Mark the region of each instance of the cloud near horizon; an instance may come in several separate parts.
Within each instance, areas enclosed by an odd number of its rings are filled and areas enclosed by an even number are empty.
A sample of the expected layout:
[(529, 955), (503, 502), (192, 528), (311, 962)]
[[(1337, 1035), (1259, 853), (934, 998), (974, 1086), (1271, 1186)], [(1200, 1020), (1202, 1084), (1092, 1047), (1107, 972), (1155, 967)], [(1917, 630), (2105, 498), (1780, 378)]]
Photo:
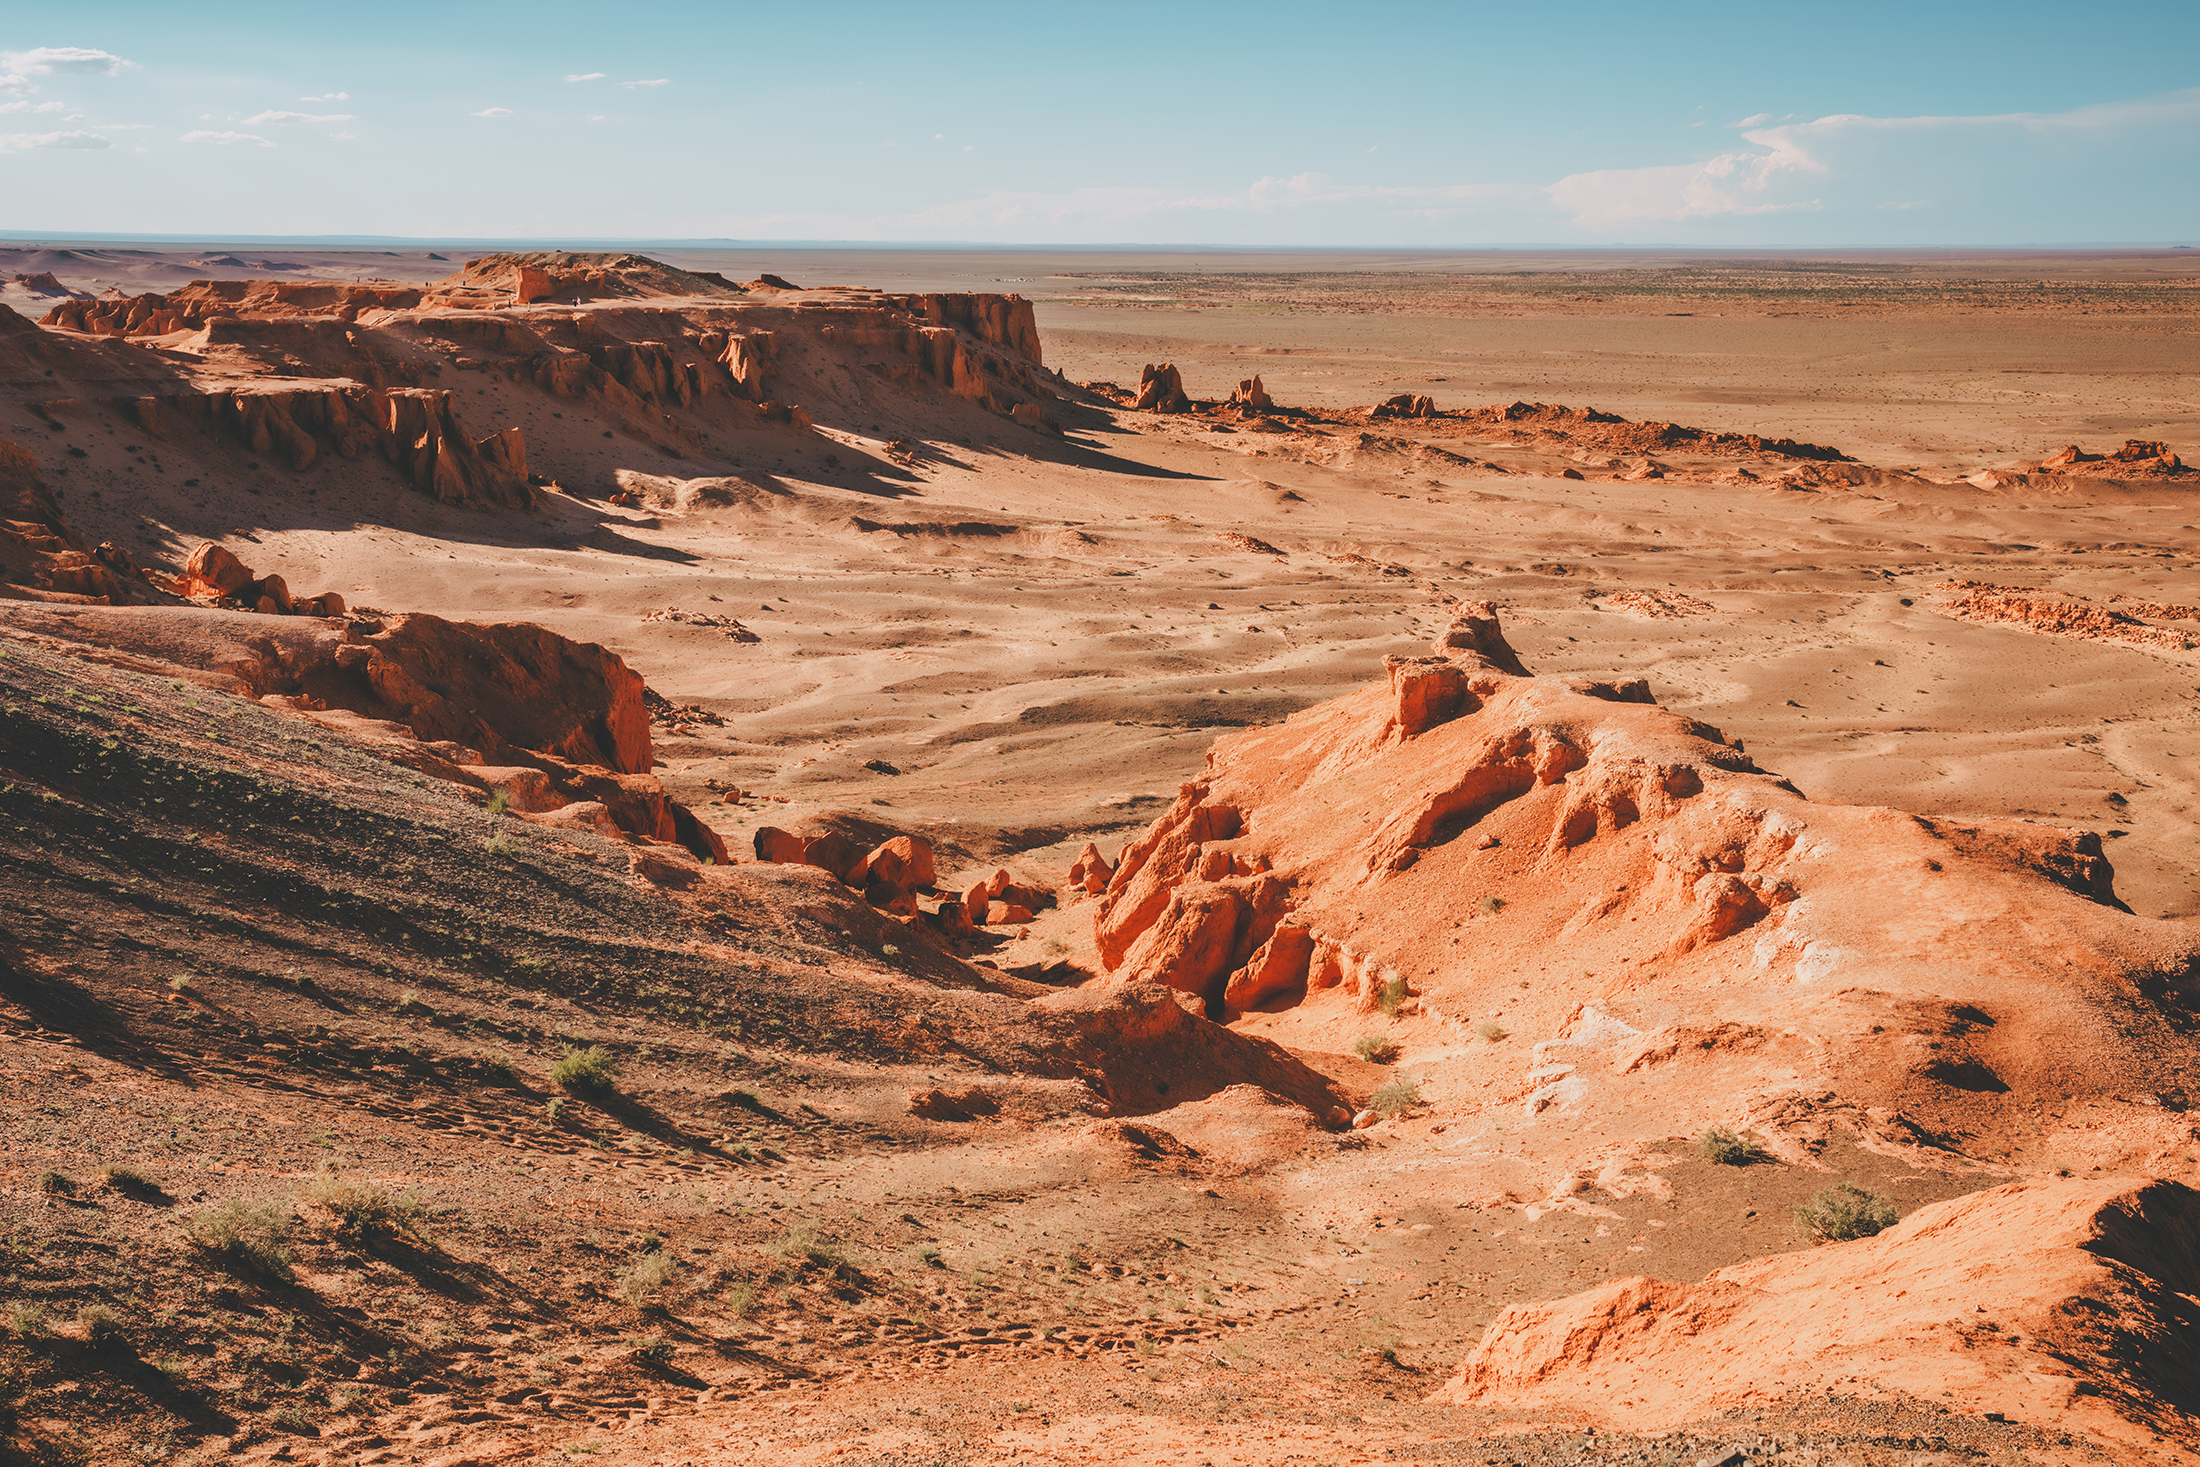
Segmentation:
[(64, 73), (118, 75), (125, 71), (137, 69), (137, 64), (105, 51), (73, 47), (44, 47), (22, 52), (0, 52), (0, 72), (18, 76), (51, 75)]
[(180, 140), (186, 143), (210, 143), (225, 146), (243, 144), (270, 148), (275, 146), (272, 142), (256, 135), (234, 131), (201, 130), (189, 131), (182, 135)]
[(34, 149), (103, 149), (113, 146), (109, 139), (89, 131), (76, 130), (64, 132), (59, 131), (40, 134), (0, 134), (0, 152)]
[(491, 107), (468, 114), (472, 116), (487, 118), (501, 118), (513, 115), (512, 109), (504, 107)]
[[(1981, 180), (1995, 179), (2010, 187), (2066, 192), (2113, 170), (2137, 139), (2153, 134), (2166, 143), (2200, 134), (2200, 87), (2153, 98), (2090, 105), (2063, 112), (1884, 118), (1849, 113), (1743, 132), (1742, 139), (1762, 152), (1728, 152), (1694, 163), (1571, 174), (1548, 187), (1549, 200), (1577, 226), (1600, 229), (1831, 207), (1921, 209), (1969, 195)], [(1898, 203), (1859, 195), (1895, 195)]]
[(608, 74), (599, 72), (580, 74), (568, 74), (563, 78), (566, 83), (578, 83), (602, 79)]
[(354, 120), (353, 114), (336, 114), (318, 115), (287, 111), (268, 110), (241, 120), (247, 126), (272, 124), (285, 125), (300, 123), (327, 123)]

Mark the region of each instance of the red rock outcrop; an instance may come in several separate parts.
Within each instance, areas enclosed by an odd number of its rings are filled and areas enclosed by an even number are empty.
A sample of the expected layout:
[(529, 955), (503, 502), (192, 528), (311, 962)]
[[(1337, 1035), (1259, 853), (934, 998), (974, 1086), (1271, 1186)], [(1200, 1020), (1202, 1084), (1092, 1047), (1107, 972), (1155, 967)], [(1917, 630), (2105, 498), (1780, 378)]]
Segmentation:
[(87, 550), (46, 487), (34, 458), (17, 444), (0, 437), (0, 598), (62, 601), (117, 605), (147, 605), (169, 599), (125, 551), (107, 542)]
[(744, 289), (713, 272), (691, 272), (637, 255), (614, 253), (527, 252), (493, 254), (466, 261), (459, 270), (425, 287), (424, 296), (427, 304), (491, 309), (544, 301), (589, 301), (660, 297), (739, 296)]
[(1103, 857), (1096, 844), (1088, 842), (1068, 871), (1067, 885), (1070, 891), (1087, 894), (1097, 894), (1106, 889), (1107, 882), (1114, 872), (1114, 866)]
[[(2138, 920), (2116, 904), (2098, 836), (2020, 821), (1949, 821), (1809, 801), (1712, 728), (1657, 706), (1642, 679), (1526, 676), (1486, 606), (1468, 606), (1428, 659), (1390, 659), (1384, 684), (1215, 744), (1206, 771), (1126, 850), (1093, 911), (1098, 958), (1119, 981), (1164, 983), (1222, 1013), (1346, 990), (1325, 1042), (1343, 1048), (1362, 1008), (1408, 1006), (1470, 1039), (1477, 1014), (1540, 1030), (1533, 1059), (1439, 1069), (1456, 1105), (1491, 1127), (1541, 1126), (1551, 1148), (1575, 1122), (1613, 1144), (1744, 1123), (1787, 1157), (1806, 1157), (1833, 1126), (1881, 1144), (1986, 1153), (2028, 1130), (2026, 1107), (2091, 1096), (2132, 1122), (2160, 1116), (2148, 1096), (2183, 1086), (2184, 1026), (2200, 1008), (2200, 943), (2186, 926)], [(1575, 979), (1522, 983), (1555, 968)], [(1728, 1034), (1701, 1047), (1678, 1037)]]
[(1184, 390), (1179, 370), (1171, 362), (1157, 365), (1149, 364), (1142, 368), (1139, 391), (1132, 406), (1137, 410), (1171, 414), (1189, 412), (1192, 405)]
[(1433, 399), (1425, 395), (1400, 394), (1371, 407), (1368, 411), (1369, 418), (1427, 419), (1437, 416)]
[(196, 281), (172, 293), (70, 300), (57, 304), (39, 323), (98, 335), (137, 337), (206, 329), (212, 322), (228, 319), (273, 320), (296, 318), (322, 318), (351, 322), (367, 311), (411, 309), (422, 304), (420, 287), (327, 281), (266, 280)]
[(1273, 402), (1260, 377), (1257, 373), (1249, 379), (1240, 381), (1229, 399), (1230, 403), (1256, 410), (1265, 410), (1273, 407)]
[(1876, 1237), (1726, 1267), (1691, 1285), (1629, 1277), (1553, 1302), (1513, 1305), (1500, 1314), (1458, 1373), (1429, 1399), (1483, 1409), (1553, 1411), (1597, 1428), (1655, 1432), (1724, 1409), (1831, 1391), (1849, 1397), (1900, 1391), (1974, 1413), (1993, 1410), (2041, 1431), (2083, 1434), (2125, 1460), (2200, 1462), (2200, 1319), (2190, 1301), (2200, 1290), (2200, 1193), (2174, 1182), (2109, 1179), (2021, 1182), (1926, 1207)]
[(180, 575), (167, 587), (178, 596), (237, 609), (280, 615), (342, 616), (347, 608), (343, 598), (333, 591), (306, 598), (293, 597), (281, 575), (258, 576), (225, 547), (206, 541), (193, 551)]

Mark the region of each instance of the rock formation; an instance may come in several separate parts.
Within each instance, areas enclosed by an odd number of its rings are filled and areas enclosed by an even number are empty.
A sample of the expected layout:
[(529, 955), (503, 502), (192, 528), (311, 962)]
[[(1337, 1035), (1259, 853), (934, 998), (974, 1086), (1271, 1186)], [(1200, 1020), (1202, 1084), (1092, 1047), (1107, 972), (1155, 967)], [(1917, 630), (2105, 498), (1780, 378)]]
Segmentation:
[(31, 455), (12, 441), (0, 437), (0, 598), (128, 605), (154, 604), (166, 599), (149, 575), (121, 548), (105, 542), (90, 551), (69, 524), (47, 488)]
[[(2117, 1104), (2200, 1082), (2180, 1028), (2200, 1006), (2200, 947), (2184, 930), (2130, 917), (2115, 900), (2098, 836), (2019, 821), (1957, 821), (1810, 802), (1714, 729), (1658, 707), (1642, 679), (1526, 676), (1487, 606), (1467, 606), (1430, 658), (1388, 658), (1384, 684), (1216, 744), (1207, 769), (1124, 853), (1093, 911), (1099, 959), (1120, 981), (1166, 983), (1219, 1014), (1261, 1003), (1293, 1003), (1342, 985), (1355, 1009), (1411, 1002), (1465, 1026), (1477, 1014), (1533, 1015), (1549, 1036), (1527, 1070), (1466, 1075), (1462, 1097), (1516, 1097), (1515, 1124), (1571, 1115), (1646, 1141), (1714, 1123), (1755, 1125), (1784, 1155), (1803, 1156), (1829, 1123), (1886, 1143), (1987, 1151), (2026, 1105), (2080, 1094)], [(1543, 1013), (1519, 980), (1555, 966), (1578, 974), (1569, 1006)], [(2161, 1113), (2121, 1112), (2141, 1131)]]
[(1376, 418), (1426, 419), (1436, 417), (1436, 410), (1432, 398), (1425, 395), (1401, 394), (1385, 400), (1368, 410), (1368, 417)]
[(1233, 404), (1257, 411), (1272, 408), (1273, 402), (1258, 374), (1238, 383), (1229, 400)]
[(1695, 1285), (1626, 1277), (1556, 1302), (1512, 1305), (1499, 1315), (1460, 1371), (1430, 1399), (1459, 1406), (1552, 1412), (1599, 1429), (1657, 1431), (1730, 1407), (1830, 1391), (1851, 1397), (1898, 1391), (1972, 1411), (1992, 1410), (2049, 1432), (2078, 1432), (2143, 1459), (2194, 1462), (2200, 1431), (2200, 1323), (2189, 1300), (2200, 1290), (2200, 1193), (2174, 1182), (2097, 1179), (2017, 1183), (1926, 1207), (1874, 1237), (1722, 1268)]
[(1192, 405), (1184, 390), (1180, 373), (1173, 364), (1163, 363), (1158, 365), (1148, 364), (1141, 370), (1140, 387), (1133, 405), (1136, 410), (1171, 414), (1189, 412)]

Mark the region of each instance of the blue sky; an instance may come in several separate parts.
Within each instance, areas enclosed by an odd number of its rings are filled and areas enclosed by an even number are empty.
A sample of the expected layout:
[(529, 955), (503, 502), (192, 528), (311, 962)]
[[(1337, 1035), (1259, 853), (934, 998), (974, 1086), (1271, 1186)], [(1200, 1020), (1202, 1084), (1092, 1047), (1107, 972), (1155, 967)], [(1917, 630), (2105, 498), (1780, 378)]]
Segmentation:
[(0, 33), (0, 230), (229, 236), (347, 234), (487, 238), (699, 238), (1369, 246), (1663, 243), (1720, 247), (2200, 242), (2200, 3), (1896, 3), (1307, 5), (711, 4), (173, 4), (78, 2), (13, 9)]

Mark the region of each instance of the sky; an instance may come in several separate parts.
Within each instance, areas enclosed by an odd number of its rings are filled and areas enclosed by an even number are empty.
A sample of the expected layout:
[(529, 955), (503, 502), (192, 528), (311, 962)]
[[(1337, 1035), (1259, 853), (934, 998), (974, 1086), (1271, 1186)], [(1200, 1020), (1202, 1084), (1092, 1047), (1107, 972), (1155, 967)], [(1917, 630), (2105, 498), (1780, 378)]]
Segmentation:
[(2200, 243), (2200, 3), (2147, 0), (1857, 3), (1505, 3), (1265, 4), (774, 3), (299, 4), (74, 0), (0, 15), (0, 230), (54, 237), (138, 233), (210, 238), (359, 235), (439, 239), (785, 240), (1433, 248), (1519, 244), (1736, 248)]

